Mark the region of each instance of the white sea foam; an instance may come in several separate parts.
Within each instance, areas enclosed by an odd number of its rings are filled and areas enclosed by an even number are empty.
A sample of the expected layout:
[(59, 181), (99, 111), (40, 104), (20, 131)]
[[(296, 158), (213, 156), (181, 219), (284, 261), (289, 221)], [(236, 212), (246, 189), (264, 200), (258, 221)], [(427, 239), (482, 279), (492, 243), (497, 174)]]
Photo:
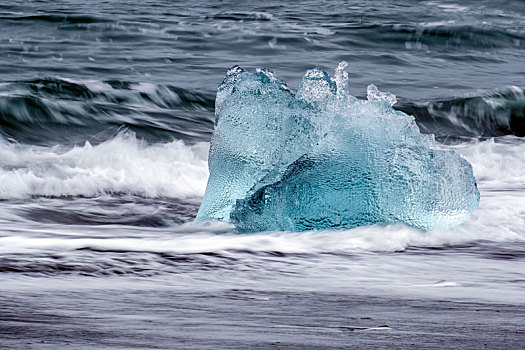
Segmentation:
[(42, 147), (0, 141), (0, 199), (21, 198), (32, 196), (95, 196), (106, 193), (120, 193), (133, 194), (149, 197), (177, 197), (202, 196), (205, 188), (208, 174), (207, 165), (207, 152), (208, 144), (202, 143), (187, 147), (181, 140), (163, 144), (150, 144), (138, 139), (131, 133), (122, 133), (109, 141), (93, 146), (88, 143), (81, 147), (77, 146), (69, 149), (61, 147)]
[(288, 254), (344, 254), (356, 252), (389, 252), (402, 251), (410, 247), (437, 247), (460, 244), (476, 241), (509, 242), (525, 241), (525, 204), (523, 200), (523, 192), (511, 192), (504, 195), (482, 195), (480, 207), (467, 222), (451, 230), (441, 231), (423, 232), (401, 224), (365, 226), (347, 230), (334, 231), (282, 232), (267, 232), (240, 235), (234, 233), (232, 225), (218, 222), (198, 223), (188, 223), (181, 226), (162, 229), (150, 228), (106, 227), (101, 238), (99, 228), (75, 227), (59, 225), (46, 228), (42, 225), (32, 228), (27, 227), (10, 229), (10, 237), (0, 237), (0, 253), (19, 253), (43, 250), (62, 251), (74, 250), (87, 247), (95, 249), (184, 254), (236, 251), (267, 252), (278, 252)]
[(459, 153), (469, 161), (472, 165), (477, 182), (481, 189), (490, 190), (503, 190), (518, 189), (525, 190), (525, 156), (525, 143), (522, 139), (506, 137), (498, 140), (492, 139), (486, 141), (469, 144), (461, 144), (452, 148)]

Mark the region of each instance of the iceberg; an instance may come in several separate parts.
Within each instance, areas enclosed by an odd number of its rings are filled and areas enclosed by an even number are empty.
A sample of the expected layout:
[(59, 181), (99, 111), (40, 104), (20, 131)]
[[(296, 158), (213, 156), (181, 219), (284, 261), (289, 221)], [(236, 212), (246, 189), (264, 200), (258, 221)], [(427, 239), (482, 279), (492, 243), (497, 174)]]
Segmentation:
[(347, 62), (340, 62), (332, 79), (325, 71), (318, 68), (309, 69), (304, 76), (297, 91), (293, 91), (269, 69), (257, 69), (254, 74), (236, 66), (229, 70), (218, 90), (216, 100), (216, 115), (208, 162), (210, 174), (205, 194), (196, 219), (230, 221), (243, 233), (272, 230), (299, 231), (318, 229), (341, 229), (373, 224), (401, 222), (423, 230), (447, 229), (466, 221), (479, 204), (479, 194), (471, 165), (453, 151), (439, 149), (431, 135), (421, 134), (414, 118), (393, 108), (396, 98), (393, 94), (382, 92), (374, 85), (368, 86), (366, 101), (348, 94)]

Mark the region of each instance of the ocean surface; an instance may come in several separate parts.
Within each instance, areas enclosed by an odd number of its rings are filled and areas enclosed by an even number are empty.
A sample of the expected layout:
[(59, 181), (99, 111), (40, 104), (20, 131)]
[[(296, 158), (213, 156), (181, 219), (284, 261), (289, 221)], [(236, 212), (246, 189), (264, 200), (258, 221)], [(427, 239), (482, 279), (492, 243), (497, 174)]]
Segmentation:
[[(311, 349), (386, 348), (523, 349), (525, 334), (525, 2), (519, 0), (463, 1), (324, 1), (284, 2), (188, 1), (67, 1), (5, 0), (0, 3), (0, 349)], [(403, 225), (377, 225), (337, 231), (238, 233), (229, 223), (193, 223), (208, 178), (207, 155), (213, 126), (215, 92), (227, 70), (235, 64), (251, 70), (266, 66), (295, 89), (305, 71), (316, 66), (331, 72), (341, 60), (349, 61), (349, 93), (364, 99), (368, 83), (398, 96), (396, 108), (415, 116), (422, 133), (434, 133), (440, 148), (455, 150), (472, 164), (481, 195), (480, 206), (467, 222), (449, 231), (422, 232)]]

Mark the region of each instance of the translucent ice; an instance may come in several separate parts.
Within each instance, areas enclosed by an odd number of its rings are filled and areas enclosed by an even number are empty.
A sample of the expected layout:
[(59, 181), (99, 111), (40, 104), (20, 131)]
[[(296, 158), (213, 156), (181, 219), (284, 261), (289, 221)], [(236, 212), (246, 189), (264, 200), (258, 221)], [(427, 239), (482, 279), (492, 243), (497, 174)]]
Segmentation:
[(214, 219), (232, 221), (240, 231), (284, 230), (299, 231), (313, 229), (346, 228), (377, 223), (402, 222), (426, 230), (448, 228), (463, 222), (479, 204), (479, 194), (470, 164), (454, 152), (435, 149), (431, 136), (420, 134), (413, 117), (392, 109), (397, 100), (393, 94), (380, 92), (373, 84), (367, 90), (368, 100), (360, 100), (347, 93), (348, 76), (345, 71), (346, 63), (342, 62), (337, 68), (333, 79), (325, 72), (317, 68), (307, 71), (296, 94), (293, 92), (269, 70), (262, 69), (253, 74), (238, 67), (231, 68), (217, 92), (215, 129), (212, 138), (209, 157), (210, 179), (196, 220)]

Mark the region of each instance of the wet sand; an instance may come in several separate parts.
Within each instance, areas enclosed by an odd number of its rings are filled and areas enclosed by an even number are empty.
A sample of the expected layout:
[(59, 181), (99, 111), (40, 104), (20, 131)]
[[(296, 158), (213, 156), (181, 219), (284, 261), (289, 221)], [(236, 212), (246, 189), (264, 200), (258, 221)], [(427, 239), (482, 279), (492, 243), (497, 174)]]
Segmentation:
[(0, 299), (0, 348), (5, 349), (347, 349), (351, 348), (418, 349), (522, 349), (525, 341), (525, 309), (523, 305), (514, 305), (477, 302), (391, 298), (333, 293), (281, 291), (277, 292), (248, 290), (198, 291), (125, 289), (121, 290), (56, 290), (34, 288), (2, 292)]

